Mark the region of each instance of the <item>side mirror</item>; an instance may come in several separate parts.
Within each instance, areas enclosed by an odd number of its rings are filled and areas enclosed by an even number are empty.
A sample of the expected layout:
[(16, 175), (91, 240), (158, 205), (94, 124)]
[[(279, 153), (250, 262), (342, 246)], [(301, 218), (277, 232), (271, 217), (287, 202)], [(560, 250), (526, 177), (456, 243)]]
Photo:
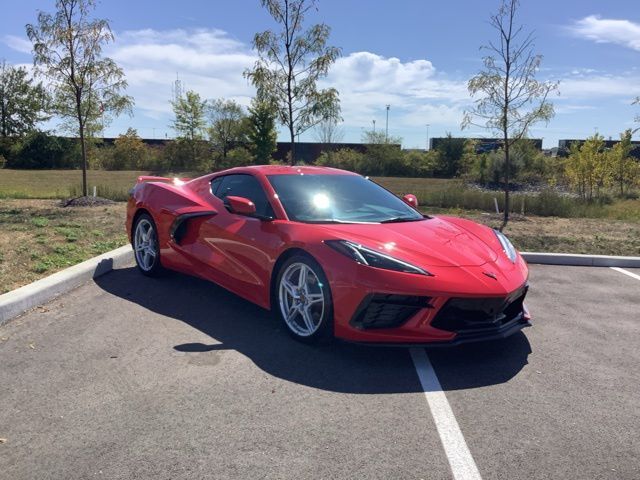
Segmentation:
[(402, 200), (410, 206), (414, 208), (418, 208), (418, 201), (417, 197), (413, 194), (407, 194), (402, 197)]
[(256, 211), (255, 205), (252, 201), (248, 199), (243, 197), (233, 196), (229, 196), (225, 199), (232, 213), (249, 216), (255, 215)]

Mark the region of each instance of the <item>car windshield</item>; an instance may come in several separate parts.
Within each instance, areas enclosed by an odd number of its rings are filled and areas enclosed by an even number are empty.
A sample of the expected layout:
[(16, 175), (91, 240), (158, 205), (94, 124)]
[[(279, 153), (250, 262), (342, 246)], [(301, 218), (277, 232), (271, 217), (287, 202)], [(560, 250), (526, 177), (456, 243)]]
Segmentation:
[(284, 208), (289, 219), (301, 222), (314, 223), (370, 223), (399, 222), (423, 220), (424, 217), (397, 197), (372, 181), (356, 175), (308, 175), (270, 175), (268, 178)]

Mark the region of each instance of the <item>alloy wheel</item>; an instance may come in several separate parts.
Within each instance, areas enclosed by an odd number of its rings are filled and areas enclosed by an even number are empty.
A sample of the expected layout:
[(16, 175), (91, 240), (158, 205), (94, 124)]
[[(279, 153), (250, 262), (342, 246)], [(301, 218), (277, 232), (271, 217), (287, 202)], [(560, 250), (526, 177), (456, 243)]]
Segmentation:
[(308, 337), (314, 334), (321, 325), (325, 309), (325, 298), (322, 290), (323, 286), (314, 270), (308, 265), (300, 262), (290, 264), (281, 277), (279, 288), (279, 302), (281, 311), (286, 324), (294, 334), (303, 337)]

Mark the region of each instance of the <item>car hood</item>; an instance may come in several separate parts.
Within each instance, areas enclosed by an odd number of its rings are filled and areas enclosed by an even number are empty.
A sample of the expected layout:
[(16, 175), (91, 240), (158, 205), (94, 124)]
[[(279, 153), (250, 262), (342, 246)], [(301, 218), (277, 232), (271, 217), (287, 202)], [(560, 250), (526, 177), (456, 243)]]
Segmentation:
[(429, 218), (421, 221), (380, 224), (338, 224), (322, 225), (322, 227), (332, 238), (352, 241), (380, 251), (384, 253), (422, 267), (437, 266), (478, 266), (497, 260), (497, 253), (477, 236), (447, 220), (436, 218)]

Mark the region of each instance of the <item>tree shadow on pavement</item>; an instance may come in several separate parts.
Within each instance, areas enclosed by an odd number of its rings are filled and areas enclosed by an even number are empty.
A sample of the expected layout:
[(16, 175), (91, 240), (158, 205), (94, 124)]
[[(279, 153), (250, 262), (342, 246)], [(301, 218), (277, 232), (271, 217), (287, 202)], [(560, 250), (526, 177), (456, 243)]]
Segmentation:
[[(235, 350), (249, 358), (261, 369), (271, 375), (292, 382), (328, 391), (363, 394), (417, 392), (422, 391), (408, 351), (404, 348), (369, 347), (336, 341), (317, 345), (307, 345), (294, 341), (271, 313), (209, 282), (185, 275), (170, 273), (159, 278), (148, 278), (141, 275), (136, 268), (117, 269), (94, 280), (105, 291), (156, 313), (185, 323), (211, 337), (213, 344), (207, 345), (195, 342), (176, 345), (175, 350), (195, 355), (214, 350)], [(505, 340), (428, 351), (444, 390), (465, 389), (507, 382), (525, 366), (531, 349), (525, 334), (519, 333)]]

